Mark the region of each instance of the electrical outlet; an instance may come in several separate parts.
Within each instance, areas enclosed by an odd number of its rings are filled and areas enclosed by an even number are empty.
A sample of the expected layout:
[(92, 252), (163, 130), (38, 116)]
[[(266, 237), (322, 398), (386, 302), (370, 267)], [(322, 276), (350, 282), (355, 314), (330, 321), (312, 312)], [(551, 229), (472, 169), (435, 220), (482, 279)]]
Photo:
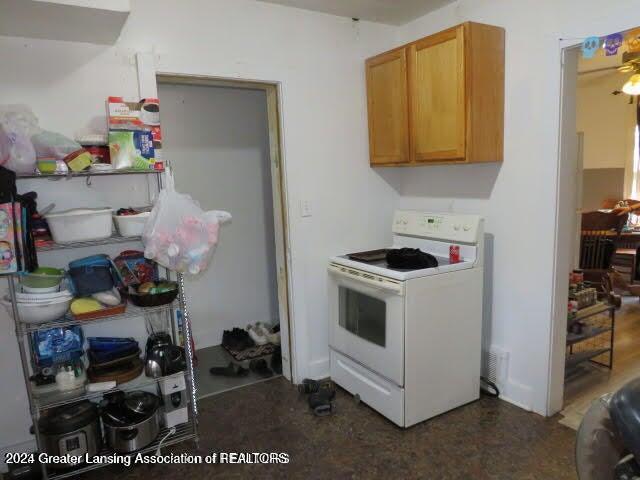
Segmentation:
[(312, 210), (311, 201), (309, 200), (301, 200), (300, 203), (300, 213), (301, 217), (311, 217), (312, 215)]

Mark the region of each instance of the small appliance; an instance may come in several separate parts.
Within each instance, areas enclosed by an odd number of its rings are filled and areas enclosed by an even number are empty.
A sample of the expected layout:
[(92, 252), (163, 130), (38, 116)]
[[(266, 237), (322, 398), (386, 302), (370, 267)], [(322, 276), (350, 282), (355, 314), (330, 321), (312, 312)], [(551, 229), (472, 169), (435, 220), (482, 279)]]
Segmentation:
[(173, 344), (171, 337), (168, 333), (162, 332), (157, 332), (149, 336), (146, 346), (145, 365), (145, 374), (149, 377), (156, 378), (182, 371), (186, 368), (185, 352), (183, 348)]
[(160, 383), (160, 388), (162, 396), (163, 409), (162, 418), (163, 425), (168, 428), (184, 423), (188, 422), (188, 399), (186, 387), (186, 383), (184, 375), (176, 375), (176, 376), (164, 379)]
[[(90, 457), (94, 456), (98, 453), (101, 442), (101, 438), (98, 411), (96, 405), (87, 400), (53, 409), (38, 421), (38, 428), (44, 443), (46, 451), (49, 455), (62, 456), (68, 455), (77, 459), (76, 464), (84, 463), (86, 454)], [(53, 464), (48, 465), (52, 468), (68, 468), (69, 464)]]
[(102, 417), (107, 444), (117, 453), (130, 453), (144, 448), (154, 441), (160, 432), (159, 419), (159, 410), (160, 399), (154, 394), (143, 391), (135, 391), (125, 394), (116, 391), (103, 400), (103, 408)]

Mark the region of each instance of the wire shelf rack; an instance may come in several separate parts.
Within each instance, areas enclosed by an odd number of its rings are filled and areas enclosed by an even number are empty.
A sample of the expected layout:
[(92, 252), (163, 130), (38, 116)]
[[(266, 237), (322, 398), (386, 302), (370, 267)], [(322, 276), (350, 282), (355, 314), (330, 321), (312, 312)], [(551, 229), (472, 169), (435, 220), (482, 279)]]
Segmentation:
[(37, 247), (38, 252), (42, 252), (59, 250), (81, 248), (105, 245), (125, 243), (140, 242), (142, 237), (138, 236), (126, 237), (114, 233), (112, 236), (104, 239), (66, 243), (53, 243)]
[[(41, 412), (54, 407), (83, 400), (96, 399), (111, 391), (93, 392), (83, 392), (79, 395), (54, 393), (44, 394), (35, 394), (30, 379), (31, 374), (35, 373), (32, 367), (33, 346), (26, 335), (39, 330), (76, 325), (84, 325), (159, 314), (163, 312), (172, 317), (171, 324), (172, 337), (176, 339), (180, 338), (186, 354), (186, 371), (174, 375), (184, 375), (186, 383), (189, 407), (189, 422), (176, 426), (175, 431), (164, 428), (150, 445), (130, 455), (151, 453), (161, 447), (165, 447), (193, 439), (198, 446), (197, 400), (192, 345), (192, 333), (182, 274), (174, 272), (177, 277), (179, 294), (177, 300), (169, 304), (155, 307), (140, 307), (128, 304), (124, 313), (87, 320), (79, 320), (68, 314), (58, 320), (41, 324), (30, 324), (21, 322), (16, 298), (17, 282), (17, 274), (6, 275), (17, 337), (23, 376), (28, 396), (33, 425), (37, 425)], [(93, 177), (125, 175), (153, 175), (156, 184), (158, 193), (163, 187), (163, 170), (119, 170), (100, 173), (91, 171), (65, 174), (36, 174), (18, 175), (18, 178), (46, 179), (57, 180), (79, 177), (84, 177), (89, 186)], [(141, 237), (123, 237), (114, 233), (111, 237), (98, 240), (60, 244), (53, 243), (37, 248), (37, 252), (42, 252), (140, 241)], [(114, 463), (107, 461), (85, 464), (69, 470), (57, 470), (41, 463), (43, 480), (71, 477)], [(117, 390), (125, 390), (129, 391), (147, 386), (156, 385), (161, 381), (172, 377), (172, 375), (154, 379), (141, 375), (135, 379), (117, 386)], [(37, 427), (34, 431), (39, 452), (46, 452), (46, 445)], [(108, 448), (103, 448), (98, 454), (102, 456), (112, 456), (115, 452)], [(181, 322), (173, 313), (178, 307), (182, 312)], [(167, 279), (171, 274), (167, 270)]]
[[(162, 443), (162, 448), (170, 446), (187, 440), (196, 439), (197, 435), (194, 426), (194, 421), (190, 418), (189, 422), (175, 427), (176, 429), (175, 433), (167, 437)], [(109, 463), (91, 463), (71, 470), (59, 471), (54, 470), (47, 474), (50, 480), (67, 478), (78, 475), (105, 466), (109, 465)], [(121, 456), (128, 456), (132, 457), (141, 454), (146, 454), (155, 451), (164, 437), (170, 433), (170, 429), (163, 428), (154, 442), (142, 449), (128, 454), (118, 454)], [(115, 455), (114, 451), (108, 448), (103, 448), (97, 455), (106, 457)]]
[(117, 391), (131, 391), (155, 385), (161, 382), (177, 379), (185, 376), (188, 381), (190, 378), (189, 373), (185, 371), (157, 378), (148, 377), (143, 373), (137, 378), (125, 383), (119, 384), (114, 389), (96, 392), (87, 392), (81, 395), (69, 396), (64, 394), (64, 392), (55, 392), (38, 396), (34, 396), (34, 403), (39, 411), (43, 411), (60, 406), (78, 402), (84, 400), (98, 399), (107, 394)]
[(173, 310), (176, 305), (176, 301), (169, 304), (153, 307), (139, 307), (129, 303), (126, 308), (125, 312), (120, 314), (85, 320), (81, 320), (74, 318), (72, 314), (67, 314), (58, 321), (48, 322), (37, 324), (21, 323), (21, 328), (17, 331), (22, 334), (54, 328), (66, 327), (76, 325), (85, 325), (99, 322), (112, 321), (130, 318), (134, 318), (157, 313)]
[(160, 174), (164, 173), (164, 170), (151, 170), (120, 169), (118, 170), (114, 170), (102, 172), (90, 171), (55, 173), (50, 173), (44, 174), (35, 172), (28, 174), (19, 174), (15, 177), (25, 179), (35, 179), (39, 178), (50, 179), (59, 179), (79, 177), (95, 177), (102, 176), (125, 175), (141, 175)]

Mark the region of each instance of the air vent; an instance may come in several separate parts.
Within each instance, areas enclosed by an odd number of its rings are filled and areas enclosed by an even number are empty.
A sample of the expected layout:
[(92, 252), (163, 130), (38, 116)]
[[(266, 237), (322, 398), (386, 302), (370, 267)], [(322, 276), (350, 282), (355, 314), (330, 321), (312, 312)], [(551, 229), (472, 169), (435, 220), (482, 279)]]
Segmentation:
[(493, 346), (487, 351), (483, 351), (483, 360), (482, 368), (483, 376), (500, 387), (502, 387), (507, 380), (508, 376), (508, 371), (509, 353), (498, 347)]

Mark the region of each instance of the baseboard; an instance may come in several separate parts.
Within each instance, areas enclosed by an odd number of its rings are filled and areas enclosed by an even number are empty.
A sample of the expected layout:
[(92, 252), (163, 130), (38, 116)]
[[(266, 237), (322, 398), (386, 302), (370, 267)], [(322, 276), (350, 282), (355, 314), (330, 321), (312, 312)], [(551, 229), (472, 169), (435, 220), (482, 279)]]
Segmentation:
[(330, 362), (329, 357), (313, 361), (308, 364), (307, 373), (307, 377), (314, 379), (321, 379), (330, 376)]
[(532, 398), (532, 391), (531, 387), (511, 381), (507, 381), (506, 384), (502, 385), (502, 389), (499, 398), (518, 407), (527, 411), (533, 411)]
[(37, 451), (37, 443), (34, 439), (0, 448), (0, 473), (5, 473), (9, 470), (7, 466), (4, 462), (5, 456), (6, 453), (23, 452), (32, 452)]

